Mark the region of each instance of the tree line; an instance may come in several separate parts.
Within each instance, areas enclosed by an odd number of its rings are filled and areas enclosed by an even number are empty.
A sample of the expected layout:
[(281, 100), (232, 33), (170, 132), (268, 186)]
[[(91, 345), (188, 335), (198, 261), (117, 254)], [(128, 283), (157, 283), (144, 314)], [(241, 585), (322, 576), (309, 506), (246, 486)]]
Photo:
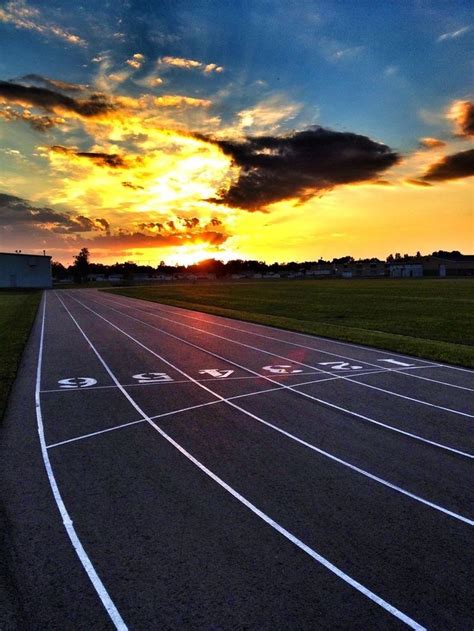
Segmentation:
[(82, 248), (78, 254), (74, 256), (74, 263), (67, 267), (56, 261), (52, 262), (53, 278), (60, 280), (71, 276), (76, 283), (83, 283), (92, 275), (102, 275), (106, 278), (110, 276), (119, 275), (125, 279), (132, 278), (136, 274), (146, 274), (151, 276), (156, 274), (171, 275), (190, 273), (198, 274), (209, 273), (221, 277), (236, 274), (261, 273), (261, 274), (276, 273), (290, 274), (306, 271), (321, 265), (330, 265), (335, 266), (348, 265), (353, 263), (365, 265), (376, 263), (419, 262), (431, 256), (452, 260), (461, 260), (465, 257), (461, 252), (440, 250), (428, 255), (422, 255), (419, 251), (414, 255), (396, 253), (387, 255), (385, 261), (375, 258), (356, 259), (349, 255), (329, 260), (321, 258), (316, 260), (299, 262), (267, 263), (263, 261), (236, 259), (225, 263), (217, 259), (212, 258), (201, 261), (195, 264), (185, 266), (181, 265), (171, 266), (162, 261), (155, 267), (148, 265), (142, 265), (129, 261), (121, 263), (107, 264), (92, 262), (90, 253), (87, 248)]

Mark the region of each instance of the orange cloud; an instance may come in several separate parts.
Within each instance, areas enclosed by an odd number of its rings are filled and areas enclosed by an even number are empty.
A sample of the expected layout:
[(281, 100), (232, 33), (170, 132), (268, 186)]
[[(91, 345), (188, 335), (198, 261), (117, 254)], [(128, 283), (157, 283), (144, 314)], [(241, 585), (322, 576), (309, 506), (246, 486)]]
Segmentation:
[(143, 54), (139, 53), (135, 53), (130, 59), (126, 60), (126, 63), (131, 67), (135, 69), (140, 69), (143, 64), (145, 60), (145, 58)]
[(435, 138), (429, 137), (424, 137), (419, 140), (419, 144), (424, 148), (428, 149), (439, 148), (441, 147), (446, 146), (446, 142), (443, 141)]
[(461, 136), (472, 137), (474, 136), (474, 102), (466, 100), (458, 100), (453, 103), (449, 109), (447, 115), (448, 119), (452, 120), (455, 122), (457, 130), (457, 134)]

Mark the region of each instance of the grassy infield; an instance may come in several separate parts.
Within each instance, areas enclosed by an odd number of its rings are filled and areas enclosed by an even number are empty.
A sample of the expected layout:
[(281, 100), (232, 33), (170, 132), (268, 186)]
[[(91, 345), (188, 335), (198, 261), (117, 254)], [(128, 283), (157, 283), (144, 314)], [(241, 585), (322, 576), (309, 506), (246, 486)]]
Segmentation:
[[(167, 284), (151, 287), (143, 286), (106, 290), (128, 296), (150, 300), (302, 332), (359, 343), (466, 366), (474, 367), (474, 282), (470, 279), (449, 280), (443, 279), (424, 280), (329, 280), (229, 282), (199, 284)], [(0, 420), (3, 414), (9, 389), (13, 380), (40, 301), (41, 291), (6, 291), (0, 293)]]
[(41, 297), (41, 291), (11, 290), (13, 291), (0, 291), (0, 420), (2, 419), (9, 391), (15, 376), (24, 346), (28, 338)]
[(346, 280), (259, 281), (160, 285), (155, 287), (143, 286), (106, 290), (124, 295), (173, 305), (307, 333), (359, 343), (427, 358), (474, 367), (474, 283), (472, 279), (360, 280)]

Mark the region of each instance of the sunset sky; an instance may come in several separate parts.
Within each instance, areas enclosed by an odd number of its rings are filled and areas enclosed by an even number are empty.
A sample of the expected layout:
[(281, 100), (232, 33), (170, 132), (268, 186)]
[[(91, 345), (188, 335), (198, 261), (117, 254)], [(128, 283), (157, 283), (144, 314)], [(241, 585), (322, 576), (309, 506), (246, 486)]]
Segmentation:
[(88, 247), (93, 261), (108, 263), (129, 260), (144, 264), (189, 263), (205, 258), (251, 258), (270, 262), (351, 256), (360, 257), (446, 250), (474, 251), (474, 152), (473, 55), (474, 27), (471, 2), (454, 0), (347, 1), (267, 0), (150, 0), (24, 1), (0, 2), (0, 251), (43, 252), (68, 265), (81, 247)]

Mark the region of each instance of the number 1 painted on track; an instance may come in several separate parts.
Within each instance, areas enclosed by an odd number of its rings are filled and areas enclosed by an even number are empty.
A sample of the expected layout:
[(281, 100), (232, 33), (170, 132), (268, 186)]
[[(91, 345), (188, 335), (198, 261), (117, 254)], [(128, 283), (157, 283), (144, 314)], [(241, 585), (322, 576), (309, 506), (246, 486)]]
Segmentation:
[(379, 362), (384, 362), (403, 367), (411, 367), (415, 365), (413, 364), (411, 364), (392, 359), (380, 359)]

